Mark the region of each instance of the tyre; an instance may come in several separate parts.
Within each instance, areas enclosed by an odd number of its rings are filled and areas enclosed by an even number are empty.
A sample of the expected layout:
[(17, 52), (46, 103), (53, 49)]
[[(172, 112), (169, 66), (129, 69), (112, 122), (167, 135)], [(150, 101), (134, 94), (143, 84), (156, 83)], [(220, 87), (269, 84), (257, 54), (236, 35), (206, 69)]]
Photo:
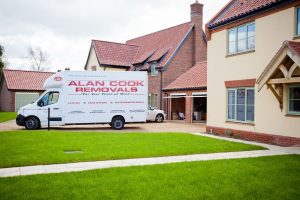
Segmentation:
[(124, 123), (125, 125), (124, 119), (121, 117), (115, 117), (112, 119), (111, 126), (112, 128), (116, 130), (120, 130), (124, 128)]
[(164, 120), (164, 116), (161, 114), (157, 114), (155, 118), (155, 122), (162, 123)]
[(35, 117), (29, 117), (25, 119), (25, 128), (28, 130), (34, 130), (39, 128), (39, 120)]

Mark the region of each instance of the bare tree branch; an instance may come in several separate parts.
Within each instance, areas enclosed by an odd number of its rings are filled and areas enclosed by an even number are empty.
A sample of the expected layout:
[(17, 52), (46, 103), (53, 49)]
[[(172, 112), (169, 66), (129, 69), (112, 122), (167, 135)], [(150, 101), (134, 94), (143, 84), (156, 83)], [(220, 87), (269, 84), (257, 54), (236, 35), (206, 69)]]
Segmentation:
[(43, 51), (40, 47), (34, 48), (31, 46), (30, 45), (27, 49), (27, 53), (28, 55), (27, 57), (30, 61), (30, 66), (32, 70), (37, 71), (45, 71), (49, 69), (50, 60), (48, 55), (47, 52)]

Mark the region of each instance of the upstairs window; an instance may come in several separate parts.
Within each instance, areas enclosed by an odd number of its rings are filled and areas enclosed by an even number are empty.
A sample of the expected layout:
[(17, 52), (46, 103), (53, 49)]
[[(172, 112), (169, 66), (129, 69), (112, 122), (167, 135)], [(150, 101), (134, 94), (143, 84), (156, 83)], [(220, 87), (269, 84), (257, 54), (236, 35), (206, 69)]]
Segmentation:
[(296, 10), (296, 36), (300, 36), (300, 8), (299, 6)]
[(228, 54), (232, 54), (249, 51), (255, 49), (255, 23), (250, 23), (240, 26), (236, 27), (232, 29), (228, 30)]
[(157, 65), (158, 64), (154, 63), (152, 64), (151, 65), (151, 76), (157, 76), (158, 74), (157, 68), (156, 70)]

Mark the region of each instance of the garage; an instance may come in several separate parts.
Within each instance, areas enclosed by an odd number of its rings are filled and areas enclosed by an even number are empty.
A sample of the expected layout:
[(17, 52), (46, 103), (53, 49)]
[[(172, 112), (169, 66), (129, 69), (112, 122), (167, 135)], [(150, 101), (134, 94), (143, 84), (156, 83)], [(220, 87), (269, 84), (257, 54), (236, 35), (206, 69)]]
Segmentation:
[(180, 120), (184, 121), (188, 123), (206, 123), (207, 115), (207, 101), (206, 66), (206, 62), (200, 62), (187, 71), (170, 84), (163, 88), (164, 94), (164, 102), (166, 110), (167, 115), (169, 120)]
[(15, 95), (15, 110), (18, 111), (21, 107), (31, 103), (38, 99), (39, 95), (39, 93), (32, 93), (20, 92), (16, 92)]
[(16, 111), (21, 107), (25, 105), (29, 104), (35, 101), (44, 91), (43, 85), (46, 79), (54, 74), (51, 72), (47, 72), (29, 71), (21, 70), (3, 69), (3, 78), (0, 84), (0, 111), (8, 111), (12, 112)]

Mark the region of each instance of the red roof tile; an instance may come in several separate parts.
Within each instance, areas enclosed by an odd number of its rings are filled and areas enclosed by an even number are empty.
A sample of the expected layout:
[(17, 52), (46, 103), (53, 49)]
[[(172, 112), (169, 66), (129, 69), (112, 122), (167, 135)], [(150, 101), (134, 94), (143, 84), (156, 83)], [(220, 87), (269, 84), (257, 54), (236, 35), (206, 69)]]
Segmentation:
[(299, 56), (300, 56), (300, 41), (286, 41), (287, 46), (290, 48), (293, 53)]
[(156, 32), (147, 35), (132, 39), (127, 41), (126, 44), (132, 45), (136, 45), (140, 47), (137, 54), (138, 58), (146, 52), (153, 51), (153, 50), (158, 51), (162, 49), (169, 50), (165, 57), (163, 59), (159, 64), (158, 62), (158, 67), (163, 67), (167, 62), (180, 44), (189, 31), (193, 26), (194, 25), (190, 22), (189, 22), (182, 24), (172, 27)]
[(5, 81), (6, 79), (7, 86), (9, 90), (16, 90), (37, 91), (42, 91), (44, 90), (43, 85), (45, 80), (53, 74), (52, 72), (41, 72), (33, 71), (15, 70), (5, 69), (3, 70)]
[(93, 40), (92, 43), (94, 45), (96, 53), (100, 63), (104, 65), (122, 66), (127, 67), (131, 67), (134, 59), (136, 55), (139, 48), (138, 46), (111, 42), (97, 40)]
[(198, 88), (207, 87), (207, 63), (205, 62), (199, 62), (194, 66), (183, 74), (170, 84), (163, 89), (164, 90), (168, 90), (185, 89), (189, 89)]
[(133, 64), (137, 64), (145, 62), (149, 57), (153, 55), (154, 51), (155, 50), (150, 50), (152, 51), (148, 51), (139, 56), (137, 56)]
[(278, 3), (284, 3), (287, 1), (285, 0), (231, 0), (221, 11), (208, 22), (208, 27), (216, 25), (227, 22), (227, 21), (232, 20), (241, 16), (249, 14), (254, 11), (265, 8), (270, 6), (275, 5)]
[(149, 62), (156, 61), (160, 60), (162, 57), (168, 53), (169, 49), (163, 48), (164, 49), (160, 49), (156, 51), (155, 52), (151, 57), (149, 60)]

